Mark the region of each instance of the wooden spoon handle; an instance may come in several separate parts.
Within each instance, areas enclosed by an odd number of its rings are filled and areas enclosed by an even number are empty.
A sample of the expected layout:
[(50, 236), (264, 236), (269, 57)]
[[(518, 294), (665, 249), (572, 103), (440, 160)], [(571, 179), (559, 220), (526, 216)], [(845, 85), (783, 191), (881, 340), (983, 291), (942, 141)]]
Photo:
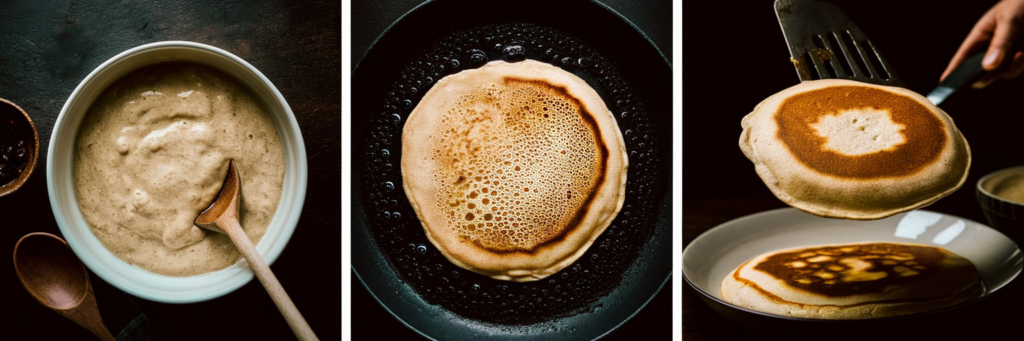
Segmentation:
[(260, 281), (299, 340), (319, 340), (263, 259), (258, 253), (250, 240), (239, 225), (238, 220), (226, 215), (225, 217), (217, 220), (217, 225), (227, 233), (243, 256), (248, 262), (255, 275)]
[(89, 331), (101, 340), (108, 341), (115, 341), (115, 338), (107, 328), (101, 318), (95, 296), (90, 283), (87, 283), (88, 287), (86, 294), (87, 295), (79, 306), (75, 308), (66, 310), (54, 309), (55, 311), (78, 324)]

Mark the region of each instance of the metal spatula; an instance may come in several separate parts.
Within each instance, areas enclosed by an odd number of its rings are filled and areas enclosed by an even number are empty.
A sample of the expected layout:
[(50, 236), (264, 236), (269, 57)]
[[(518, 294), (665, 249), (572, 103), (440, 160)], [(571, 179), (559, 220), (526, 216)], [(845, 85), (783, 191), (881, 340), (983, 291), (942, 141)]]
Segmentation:
[[(906, 87), (888, 62), (864, 33), (834, 4), (810, 0), (776, 0), (775, 9), (791, 54), (791, 61), (794, 65), (801, 81), (834, 78), (848, 79), (882, 85)], [(982, 69), (980, 61), (982, 52), (966, 60), (934, 91), (927, 98), (937, 105), (956, 90), (981, 74)]]

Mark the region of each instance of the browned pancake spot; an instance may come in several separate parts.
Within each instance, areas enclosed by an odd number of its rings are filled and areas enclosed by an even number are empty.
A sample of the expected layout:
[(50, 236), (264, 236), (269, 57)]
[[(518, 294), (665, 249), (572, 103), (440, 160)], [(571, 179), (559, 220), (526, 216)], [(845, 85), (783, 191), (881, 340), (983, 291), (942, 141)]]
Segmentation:
[[(898, 286), (926, 282), (935, 276), (935, 270), (946, 255), (936, 248), (908, 245), (881, 243), (802, 249), (773, 255), (753, 267), (784, 281), (788, 285), (819, 294), (833, 297), (881, 293), (889, 286)], [(813, 268), (807, 264), (818, 265)]]
[[(914, 174), (939, 158), (946, 142), (945, 124), (927, 108), (912, 98), (878, 89), (859, 86), (837, 86), (797, 94), (783, 101), (775, 117), (778, 128), (778, 136), (797, 160), (809, 168), (825, 174), (848, 178), (865, 179), (906, 176)], [(864, 107), (873, 107), (891, 112), (892, 121), (905, 127), (902, 131), (906, 142), (891, 149), (863, 155), (849, 156), (823, 148), (827, 140), (817, 134), (812, 124), (819, 121), (822, 116), (833, 115), (842, 111)]]

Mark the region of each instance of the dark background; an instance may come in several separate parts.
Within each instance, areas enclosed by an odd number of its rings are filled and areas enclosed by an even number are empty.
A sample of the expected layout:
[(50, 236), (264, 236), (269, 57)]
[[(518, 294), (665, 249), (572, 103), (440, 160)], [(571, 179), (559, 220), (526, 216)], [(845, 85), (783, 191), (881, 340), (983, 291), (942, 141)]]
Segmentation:
[[(755, 172), (753, 165), (738, 148), (740, 120), (765, 98), (799, 82), (771, 1), (762, 0), (739, 3), (719, 1), (691, 2), (684, 10), (684, 49), (690, 52), (684, 56), (683, 129), (684, 179), (683, 184), (684, 244), (712, 227), (738, 217), (786, 205), (774, 197)], [(874, 43), (911, 90), (925, 95), (933, 89), (952, 56), (975, 23), (996, 1), (939, 2), (918, 0), (860, 0), (856, 1), (835, 1)], [(1024, 164), (1024, 154), (1020, 153), (1024, 87), (1024, 79), (998, 82), (983, 90), (966, 89), (956, 93), (941, 105), (969, 142), (973, 156), (969, 177), (961, 189), (925, 209), (955, 215), (981, 222), (986, 221), (975, 199), (975, 185), (980, 177), (996, 170)], [(903, 331), (904, 337), (912, 333), (915, 339), (976, 339), (981, 335), (1012, 331), (1011, 335), (1020, 335), (1020, 304), (1024, 302), (1024, 289), (1020, 279), (991, 298), (963, 309), (952, 319), (935, 321), (935, 329)], [(710, 309), (688, 285), (684, 285), (683, 327), (685, 340), (737, 340), (791, 336), (791, 331), (766, 329), (753, 330), (725, 319)], [(883, 340), (901, 334), (887, 329), (876, 335)]]
[[(352, 5), (352, 55), (354, 64), (358, 62), (372, 43), (396, 20), (423, 1), (419, 0), (391, 0), (387, 1), (354, 1)], [(422, 339), (419, 335), (406, 327), (391, 315), (376, 301), (359, 281), (355, 280), (351, 285), (352, 310), (353, 314), (351, 321), (353, 339), (371, 338), (378, 339)], [(647, 1), (612, 0), (600, 1), (620, 13), (631, 21), (650, 38), (666, 57), (671, 61), (672, 23), (672, 3), (668, 1), (651, 0)], [(664, 287), (652, 301), (631, 320), (609, 335), (606, 339), (620, 339), (637, 335), (659, 339), (669, 339), (671, 335), (671, 313), (672, 297), (670, 284)]]
[[(46, 186), (46, 150), (53, 125), (65, 101), (81, 80), (102, 62), (122, 51), (146, 43), (167, 40), (189, 40), (220, 47), (248, 61), (273, 82), (292, 107), (304, 137), (308, 160), (308, 187), (302, 216), (288, 246), (271, 268), (314, 331), (324, 340), (340, 340), (340, 162), (340, 3), (336, 1), (142, 1), (99, 0), (93, 1), (3, 1), (0, 11), (0, 96), (19, 105), (32, 117), (40, 136), (40, 160), (26, 185), (13, 194), (0, 198), (0, 228), (3, 246), (10, 255), (18, 238), (30, 232), (42, 231), (60, 235), (49, 205)], [(256, 279), (228, 295), (205, 302), (189, 304), (163, 304), (129, 296), (90, 273), (103, 319), (114, 334), (142, 311), (153, 325), (149, 330), (169, 340), (242, 339), (275, 340), (293, 339), (292, 332)], [(8, 259), (0, 272), (6, 295), (2, 302), (4, 339), (37, 339), (86, 340), (93, 338), (88, 332), (34, 301), (24, 290)]]

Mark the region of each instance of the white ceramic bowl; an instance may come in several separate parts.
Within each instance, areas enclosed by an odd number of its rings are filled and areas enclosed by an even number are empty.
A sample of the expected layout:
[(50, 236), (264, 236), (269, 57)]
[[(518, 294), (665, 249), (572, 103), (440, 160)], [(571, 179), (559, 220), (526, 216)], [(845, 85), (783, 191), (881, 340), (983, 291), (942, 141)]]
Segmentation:
[(222, 270), (190, 277), (173, 277), (156, 274), (131, 265), (116, 257), (100, 243), (83, 218), (75, 195), (73, 169), (75, 143), (83, 118), (95, 99), (112, 83), (129, 72), (144, 66), (167, 61), (184, 61), (200, 63), (223, 71), (245, 84), (263, 102), (277, 128), (283, 144), (286, 164), (282, 195), (274, 216), (265, 234), (255, 247), (267, 263), (272, 264), (288, 242), (295, 228), (303, 206), (307, 183), (307, 163), (303, 139), (293, 113), (283, 96), (269, 80), (253, 66), (233, 54), (212, 46), (187, 41), (165, 41), (138, 46), (114, 56), (96, 68), (74, 90), (65, 104), (54, 126), (48, 149), (46, 176), (50, 202), (57, 224), (72, 250), (95, 274), (118, 288), (136, 296), (151, 300), (172, 303), (186, 303), (207, 300), (229, 293), (251, 280), (253, 275), (244, 259)]

